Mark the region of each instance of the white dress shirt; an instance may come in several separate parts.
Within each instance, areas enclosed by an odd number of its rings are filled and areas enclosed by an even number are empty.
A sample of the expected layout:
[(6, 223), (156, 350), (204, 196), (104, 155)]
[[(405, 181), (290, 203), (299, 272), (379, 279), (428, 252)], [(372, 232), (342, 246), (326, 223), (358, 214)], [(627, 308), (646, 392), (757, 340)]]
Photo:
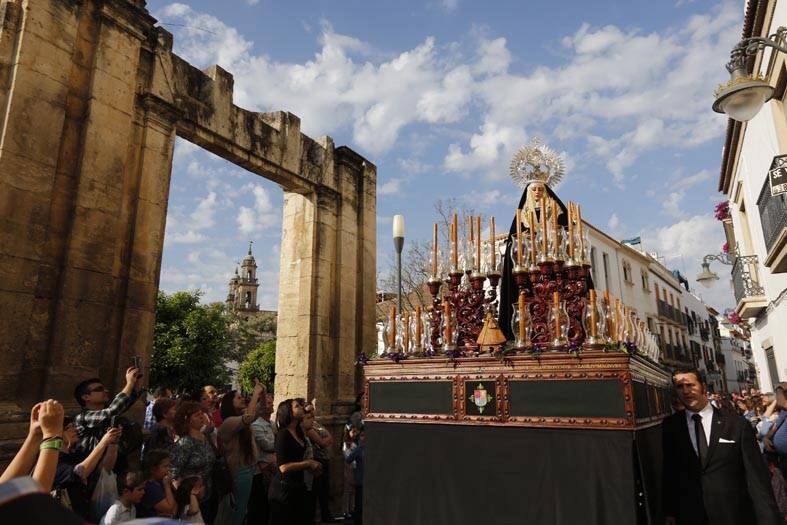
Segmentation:
[(698, 449), (694, 427), (693, 415), (699, 413), (702, 419), (701, 422), (706, 438), (706, 442), (710, 447), (710, 438), (712, 426), (713, 408), (712, 403), (707, 403), (705, 407), (698, 412), (693, 412), (687, 409), (685, 411), (689, 434), (690, 439), (696, 454)]

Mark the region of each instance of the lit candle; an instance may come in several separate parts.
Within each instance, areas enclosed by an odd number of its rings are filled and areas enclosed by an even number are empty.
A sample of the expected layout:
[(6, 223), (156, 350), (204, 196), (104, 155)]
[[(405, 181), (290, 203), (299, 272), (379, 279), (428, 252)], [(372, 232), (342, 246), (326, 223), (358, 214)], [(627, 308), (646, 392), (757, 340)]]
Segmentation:
[(536, 249), (535, 234), (535, 230), (537, 223), (535, 213), (532, 209), (529, 213), (529, 224), (530, 246), (530, 250), (529, 257), (532, 265), (535, 265), (536, 261)]
[(603, 295), (606, 309), (605, 316), (607, 312), (609, 315), (606, 321), (608, 334), (611, 340), (615, 340), (616, 333), (616, 329), (614, 321), (614, 312), (612, 308), (612, 304), (610, 298), (609, 289), (605, 290)]
[(555, 257), (557, 258), (559, 252), (559, 246), (558, 225), (557, 220), (558, 210), (557, 203), (553, 201), (550, 207), (552, 227), (554, 238), (553, 244)]
[(452, 224), (452, 233), (451, 237), (452, 245), (452, 259), (453, 267), (455, 270), (458, 266), (458, 249), (457, 245), (458, 235), (458, 214), (454, 213)]
[(568, 246), (569, 256), (572, 260), (574, 257), (573, 229), (574, 227), (574, 203), (569, 201), (568, 212)]
[(432, 275), (435, 276), (437, 275), (438, 259), (438, 227), (437, 223), (433, 223), (433, 242), (432, 265)]
[(519, 335), (519, 341), (524, 342), (525, 340), (525, 330), (526, 326), (525, 317), (525, 295), (524, 291), (519, 293), (518, 302), (519, 323), (519, 327), (518, 331)]
[(555, 338), (560, 340), (561, 336), (561, 331), (560, 327), (561, 323), (560, 314), (560, 292), (553, 292), (553, 306), (555, 314)]
[(592, 289), (589, 292), (588, 306), (591, 310), (591, 314), (590, 337), (596, 337), (597, 333), (597, 319), (596, 298), (597, 300), (596, 290)]
[(474, 220), (472, 216), (468, 216), (467, 218), (468, 222), (468, 231), (469, 239), (471, 243), (474, 241)]
[(421, 345), (422, 335), (422, 309), (421, 305), (417, 305), (415, 309), (415, 314), (416, 318), (415, 323), (415, 344), (417, 348)]
[(542, 235), (542, 251), (545, 258), (547, 253), (547, 231), (546, 202), (544, 197), (542, 195), (540, 206), (541, 229)]
[(517, 243), (517, 266), (522, 266), (522, 232), (521, 213), (521, 209), (517, 207), (516, 212), (516, 221)]
[(443, 307), (444, 311), (443, 313), (444, 317), (444, 337), (443, 337), (445, 345), (450, 345), (452, 341), (451, 340), (451, 332), (450, 309), (450, 304), (446, 299), (443, 303)]
[(496, 267), (496, 253), (495, 230), (495, 220), (494, 216), (490, 216), (490, 250), (491, 266), (490, 271), (495, 271)]
[(389, 332), (389, 343), (391, 348), (395, 350), (396, 334), (396, 306), (391, 304), (390, 315), (390, 326), (391, 328)]
[(403, 345), (404, 353), (408, 353), (410, 345), (410, 332), (409, 328), (410, 324), (410, 311), (408, 310), (404, 312), (403, 333)]
[(476, 220), (476, 270), (480, 272), (481, 268), (481, 217), (477, 215)]

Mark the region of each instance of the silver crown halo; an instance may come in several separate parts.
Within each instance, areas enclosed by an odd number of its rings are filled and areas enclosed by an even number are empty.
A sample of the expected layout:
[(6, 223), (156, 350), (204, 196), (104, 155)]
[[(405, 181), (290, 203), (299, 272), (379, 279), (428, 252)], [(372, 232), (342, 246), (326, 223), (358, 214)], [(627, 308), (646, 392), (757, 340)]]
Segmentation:
[(513, 157), (510, 168), (510, 176), (520, 187), (525, 188), (530, 182), (541, 182), (553, 189), (560, 183), (565, 175), (565, 165), (561, 155), (547, 146), (539, 138), (533, 138), (529, 144), (521, 148)]

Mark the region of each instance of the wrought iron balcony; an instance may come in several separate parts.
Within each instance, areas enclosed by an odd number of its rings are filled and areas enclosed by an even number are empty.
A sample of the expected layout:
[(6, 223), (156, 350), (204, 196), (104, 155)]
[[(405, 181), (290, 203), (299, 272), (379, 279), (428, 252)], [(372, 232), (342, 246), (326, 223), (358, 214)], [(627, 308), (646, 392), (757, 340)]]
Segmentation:
[[(766, 177), (757, 202), (767, 253), (763, 264), (774, 273), (782, 273), (787, 272), (787, 194), (782, 193), (775, 196), (771, 195), (769, 177)], [(780, 156), (774, 158), (774, 164), (778, 160)]]
[(745, 319), (757, 316), (768, 304), (764, 289), (761, 285), (757, 276), (757, 271), (758, 259), (756, 255), (738, 255), (735, 259), (732, 270), (732, 277), (734, 293), (737, 302), (736, 311), (740, 317)]

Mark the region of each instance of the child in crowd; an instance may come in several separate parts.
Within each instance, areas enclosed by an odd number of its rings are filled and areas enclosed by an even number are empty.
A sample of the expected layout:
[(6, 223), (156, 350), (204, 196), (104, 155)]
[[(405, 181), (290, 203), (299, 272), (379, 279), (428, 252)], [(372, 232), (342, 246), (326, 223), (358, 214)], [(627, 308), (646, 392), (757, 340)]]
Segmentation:
[(141, 501), (145, 493), (145, 480), (140, 472), (129, 472), (117, 478), (119, 498), (108, 510), (101, 520), (100, 525), (112, 525), (122, 523), (136, 519), (136, 510), (135, 505)]
[(175, 493), (175, 498), (177, 505), (176, 517), (187, 523), (204, 523), (199, 504), (200, 499), (204, 496), (205, 486), (200, 476), (189, 476), (182, 480)]
[(161, 450), (152, 450), (146, 455), (145, 464), (145, 493), (141, 501), (136, 505), (139, 518), (148, 517), (172, 517), (176, 509), (175, 499), (172, 493), (171, 482), (169, 473), (170, 467), (170, 461), (168, 452)]

